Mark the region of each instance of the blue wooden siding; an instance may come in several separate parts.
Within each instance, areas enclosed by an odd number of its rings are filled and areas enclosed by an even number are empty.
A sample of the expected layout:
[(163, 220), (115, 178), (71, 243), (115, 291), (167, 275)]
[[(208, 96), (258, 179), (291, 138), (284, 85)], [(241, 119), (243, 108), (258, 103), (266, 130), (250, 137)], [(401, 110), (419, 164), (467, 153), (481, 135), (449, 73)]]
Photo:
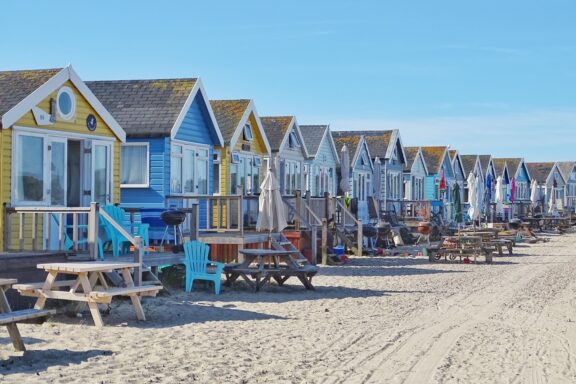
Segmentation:
[[(313, 169), (317, 169), (320, 167), (330, 167), (332, 170), (332, 182), (331, 191), (333, 195), (336, 193), (336, 183), (337, 179), (336, 166), (337, 164), (329, 137), (330, 133), (329, 131), (324, 137), (322, 142), (319, 147), (319, 149), (316, 157), (311, 160), (313, 161), (308, 161), (310, 168), (311, 173)], [(309, 185), (310, 191), (315, 192), (317, 187), (316, 182), (315, 174), (310, 174), (309, 181)]]
[(436, 200), (436, 182), (435, 184), (436, 174), (428, 176), (425, 179), (425, 200)]
[(521, 168), (520, 173), (515, 177), (516, 181), (520, 181), (527, 182), (528, 180), (528, 175), (527, 173), (524, 165), (522, 165)]
[(192, 143), (196, 143), (210, 145), (216, 145), (218, 142), (216, 130), (209, 116), (208, 110), (202, 96), (199, 92), (195, 97), (179, 128), (175, 136), (176, 139)]

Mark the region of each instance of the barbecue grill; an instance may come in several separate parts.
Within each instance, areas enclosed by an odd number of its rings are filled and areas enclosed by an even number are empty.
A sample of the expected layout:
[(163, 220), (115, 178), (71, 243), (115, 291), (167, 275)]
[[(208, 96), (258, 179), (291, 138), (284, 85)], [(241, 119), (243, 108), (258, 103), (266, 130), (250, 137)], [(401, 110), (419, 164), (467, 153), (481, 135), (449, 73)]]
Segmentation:
[(169, 210), (161, 213), (160, 216), (161, 220), (166, 224), (166, 227), (161, 242), (161, 246), (167, 238), (168, 233), (169, 235), (170, 228), (172, 228), (174, 237), (174, 245), (173, 250), (175, 251), (179, 249), (178, 244), (179, 244), (178, 237), (180, 237), (180, 242), (182, 239), (182, 235), (181, 224), (185, 221), (186, 217), (186, 213), (182, 211), (178, 210)]

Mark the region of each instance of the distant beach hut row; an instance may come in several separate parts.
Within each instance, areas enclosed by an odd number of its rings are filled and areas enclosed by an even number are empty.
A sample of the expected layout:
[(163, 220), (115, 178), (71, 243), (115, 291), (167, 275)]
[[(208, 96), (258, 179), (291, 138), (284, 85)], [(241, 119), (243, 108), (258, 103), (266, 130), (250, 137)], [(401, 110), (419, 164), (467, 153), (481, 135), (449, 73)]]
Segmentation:
[[(446, 146), (403, 146), (399, 130), (363, 130), (352, 127), (346, 131), (332, 131), (329, 125), (300, 125), (295, 116), (259, 116), (253, 99), (210, 100), (200, 78), (141, 80), (83, 81), (71, 66), (59, 69), (0, 72), (0, 112), (2, 128), (0, 135), (1, 200), (6, 210), (0, 217), (4, 235), (0, 239), (3, 250), (16, 241), (16, 220), (6, 221), (15, 207), (86, 207), (92, 202), (115, 204), (138, 211), (141, 220), (149, 220), (152, 239), (162, 237), (163, 229), (159, 214), (173, 204), (181, 208), (185, 202), (208, 196), (199, 203), (200, 226), (222, 228), (254, 221), (260, 185), (268, 168), (273, 168), (279, 180), (282, 194), (318, 197), (341, 195), (343, 191), (340, 178), (345, 167), (349, 176), (345, 194), (355, 202), (355, 215), (364, 222), (371, 218), (370, 200), (376, 201), (376, 212), (393, 211), (402, 216), (439, 212), (450, 220), (454, 207), (452, 190), (458, 185), (459, 200), (465, 206), (468, 199), (467, 177), (471, 173), (492, 192), (489, 203), (493, 203), (497, 181), (503, 190), (507, 212), (517, 213), (529, 208), (532, 188), (536, 184), (543, 211), (552, 203), (558, 210), (573, 210), (576, 205), (576, 167), (574, 162), (527, 163), (521, 158), (493, 158), (489, 155), (468, 155)], [(35, 225), (39, 231), (49, 231), (47, 223), (35, 221), (20, 225), (25, 228)], [(229, 196), (239, 196), (238, 216), (230, 214), (236, 201)], [(342, 151), (347, 151), (347, 164), (342, 161)]]

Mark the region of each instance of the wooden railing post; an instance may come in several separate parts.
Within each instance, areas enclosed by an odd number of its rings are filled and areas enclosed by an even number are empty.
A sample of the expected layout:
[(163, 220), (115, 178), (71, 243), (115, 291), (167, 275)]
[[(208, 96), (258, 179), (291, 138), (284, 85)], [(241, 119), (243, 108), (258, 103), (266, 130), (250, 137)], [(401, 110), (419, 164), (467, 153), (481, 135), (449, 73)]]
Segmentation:
[(7, 251), (10, 249), (11, 235), (11, 226), (10, 215), (8, 211), (9, 206), (5, 203), (3, 203), (4, 213), (3, 211), (4, 217), (3, 246), (3, 251)]
[(328, 262), (328, 223), (326, 218), (322, 218), (322, 238), (321, 242), (322, 258), (322, 264), (327, 266)]
[[(306, 203), (307, 207), (311, 208), (311, 196), (310, 191), (306, 191)], [(309, 223), (311, 222), (310, 217), (310, 213), (308, 208), (306, 211), (306, 215), (305, 217), (307, 222)]]
[(190, 240), (198, 240), (199, 236), (199, 204), (192, 204), (192, 212), (190, 216)]
[(134, 258), (134, 262), (139, 264), (134, 270), (134, 282), (135, 286), (141, 286), (142, 280), (142, 267), (144, 251), (142, 243), (142, 239), (139, 235), (134, 238), (135, 253)]
[(330, 212), (329, 211), (329, 204), (330, 204), (329, 200), (330, 196), (328, 192), (324, 192), (324, 207), (325, 211), (324, 218), (328, 220)]
[(99, 225), (99, 205), (95, 202), (90, 202), (90, 210), (88, 214), (88, 223), (87, 238), (89, 254), (91, 260), (97, 260), (98, 256), (98, 247)]
[(295, 214), (295, 229), (299, 231), (301, 227), (300, 215), (302, 214), (302, 204), (301, 195), (300, 191), (295, 191), (295, 207), (297, 214), (296, 216)]
[(243, 211), (243, 195), (239, 195), (238, 204), (238, 223), (241, 236), (243, 236), (244, 232), (244, 228)]
[(312, 226), (311, 224), (311, 252), (312, 264), (316, 265), (317, 261), (317, 254), (318, 234), (318, 226), (313, 224)]

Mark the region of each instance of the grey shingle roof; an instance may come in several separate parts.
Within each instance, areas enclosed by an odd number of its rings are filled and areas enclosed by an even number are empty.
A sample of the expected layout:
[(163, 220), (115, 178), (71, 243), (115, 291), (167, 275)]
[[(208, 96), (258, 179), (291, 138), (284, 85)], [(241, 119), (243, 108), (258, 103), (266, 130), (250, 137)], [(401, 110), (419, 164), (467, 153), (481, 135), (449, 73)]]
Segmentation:
[(90, 81), (85, 83), (126, 132), (128, 136), (134, 137), (143, 136), (162, 136), (169, 135), (197, 80), (194, 78), (184, 79), (130, 80), (98, 81)]
[(350, 136), (346, 137), (338, 136), (334, 136), (334, 132), (332, 132), (334, 143), (339, 156), (341, 155), (342, 148), (346, 145), (349, 153), (350, 162), (352, 162), (356, 155), (360, 147), (359, 146), (362, 136)]
[(507, 163), (506, 159), (500, 158), (494, 158), (493, 161), (494, 169), (495, 167), (496, 176), (503, 176), (504, 174), (504, 170), (507, 164)]
[(527, 167), (531, 177), (536, 180), (540, 184), (545, 183), (553, 168), (555, 163), (553, 162), (542, 162), (538, 163), (525, 163)]
[(485, 176), (486, 172), (486, 171), (488, 168), (489, 162), (490, 164), (491, 155), (478, 155), (482, 171)]
[(417, 155), (419, 148), (420, 147), (404, 147), (404, 151), (406, 155), (406, 162), (404, 171), (409, 172), (411, 169)]
[(446, 146), (429, 146), (425, 147), (421, 147), (421, 149), (426, 166), (430, 174), (437, 174), (441, 168), (443, 158), (447, 148)]
[(335, 131), (333, 137), (364, 136), (368, 147), (368, 149), (372, 158), (378, 157), (382, 160), (387, 158), (386, 155), (390, 142), (392, 135), (394, 131), (390, 130), (380, 131), (369, 130), (365, 131)]
[(472, 171), (473, 174), (475, 166), (478, 155), (461, 155), (460, 158), (461, 158), (466, 178)]
[(328, 128), (328, 125), (299, 125), (300, 130), (304, 141), (304, 144), (310, 156), (315, 156), (317, 153), (325, 133)]
[(511, 178), (515, 176), (522, 162), (522, 158), (500, 158), (496, 159), (493, 159), (496, 167), (496, 161), (503, 161), (507, 164), (509, 177)]
[(6, 113), (43, 84), (63, 69), (61, 68), (53, 69), (30, 70), (8, 71), (4, 71), (0, 72), (0, 117)]
[(292, 116), (279, 116), (275, 117), (260, 117), (261, 122), (272, 151), (279, 151), (283, 140), (287, 132), (291, 125), (293, 118)]
[(566, 161), (564, 162), (558, 162), (558, 166), (563, 175), (565, 180), (569, 180), (572, 171), (576, 163), (572, 161)]
[(209, 100), (214, 113), (225, 144), (229, 144), (243, 116), (250, 104), (251, 100), (247, 99), (241, 99), (237, 100)]

